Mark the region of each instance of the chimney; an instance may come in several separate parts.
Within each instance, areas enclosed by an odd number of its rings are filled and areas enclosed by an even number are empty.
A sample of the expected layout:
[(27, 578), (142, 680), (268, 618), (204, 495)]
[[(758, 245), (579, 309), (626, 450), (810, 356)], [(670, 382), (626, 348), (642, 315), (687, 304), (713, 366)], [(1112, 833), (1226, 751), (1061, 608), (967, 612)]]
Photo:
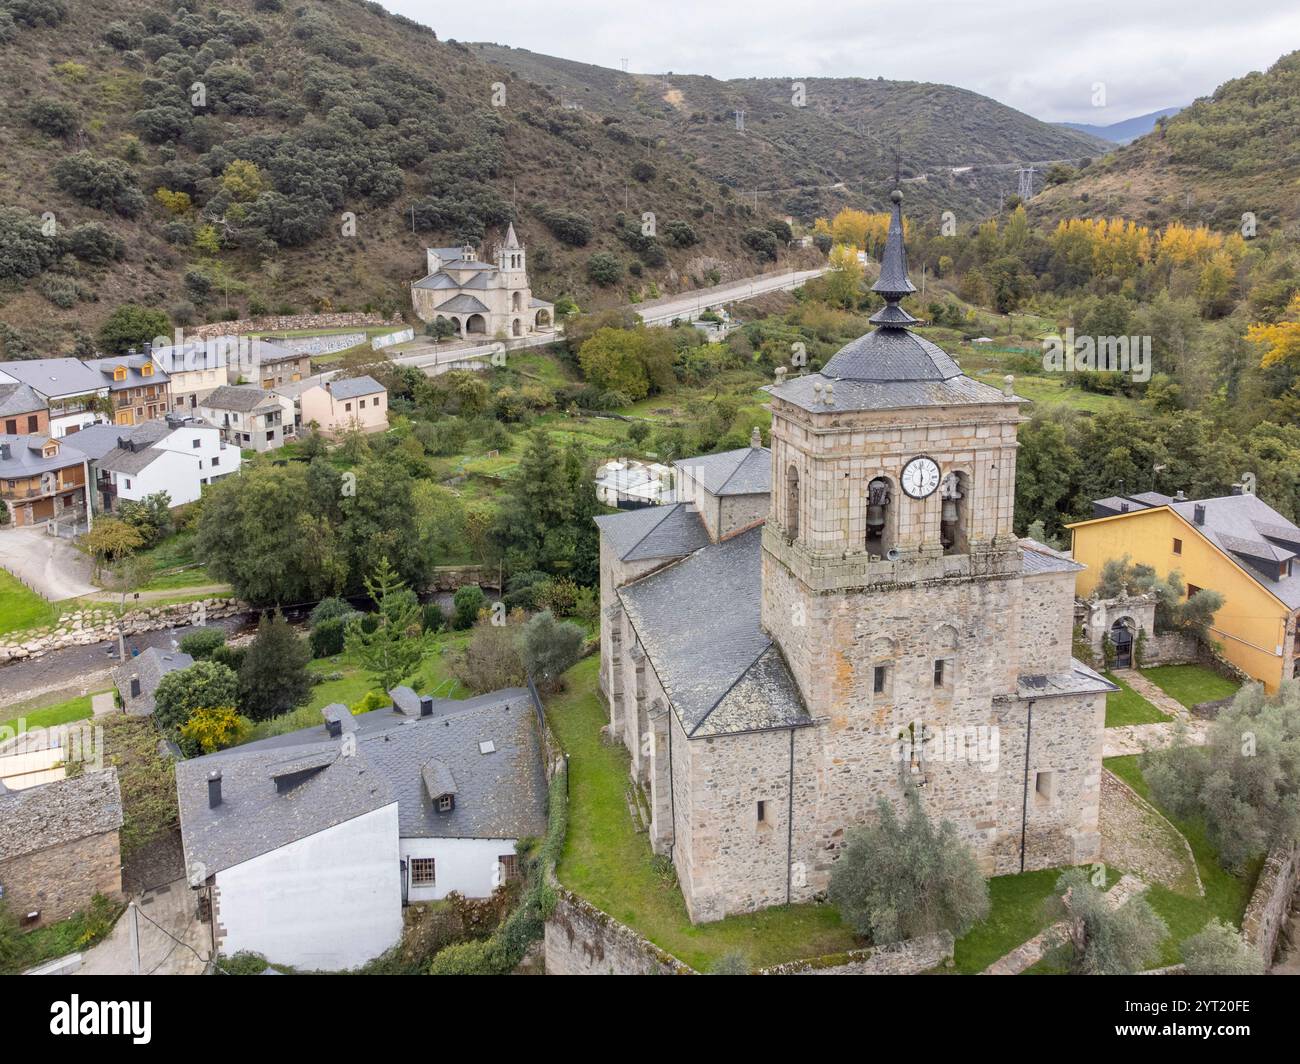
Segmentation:
[(1187, 501), (1186, 496), (1183, 490), (1179, 489), (1174, 497), (1174, 501), (1178, 502), (1182, 502)]
[(431, 717), (433, 714), (433, 700), (432, 696), (420, 696), (420, 717)]
[(1231, 494), (1234, 496), (1238, 496), (1243, 494), (1243, 485), (1240, 483), (1234, 483), (1231, 487)]
[(752, 429), (750, 441), (750, 447), (754, 449), (760, 449), (762, 445), (761, 429), (756, 425)]
[(152, 352), (152, 343), (147, 341), (142, 344), (143, 355), (151, 357)]
[(1204, 504), (1197, 503), (1194, 507), (1194, 523), (1199, 526), (1204, 524), (1206, 513)]
[(1120, 513), (1128, 513), (1130, 510), (1130, 504), (1127, 502), (1120, 502)]
[(0, 460), (9, 460), (11, 457), (11, 449), (9, 443), (0, 444)]
[(325, 724), (328, 736), (332, 738), (338, 738), (342, 733), (342, 721), (339, 719), (326, 719)]
[(218, 769), (214, 769), (207, 776), (209, 808), (218, 808), (222, 803), (222, 772)]

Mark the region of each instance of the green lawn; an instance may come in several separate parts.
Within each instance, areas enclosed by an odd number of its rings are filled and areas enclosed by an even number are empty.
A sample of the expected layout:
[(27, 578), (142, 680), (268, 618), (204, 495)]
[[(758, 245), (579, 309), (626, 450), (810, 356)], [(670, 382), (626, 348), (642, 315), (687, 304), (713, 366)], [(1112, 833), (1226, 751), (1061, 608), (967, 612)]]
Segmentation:
[[(22, 711), (6, 720), (2, 719), (11, 711), (7, 709), (0, 709), (0, 718), (6, 727), (13, 728), (15, 734), (37, 727), (47, 728), (89, 718), (92, 712), (92, 696), (88, 693), (57, 704), (28, 711)], [(0, 732), (0, 738), (8, 737), (5, 732)]]
[[(1213, 916), (1239, 926), (1262, 863), (1262, 858), (1256, 860), (1239, 875), (1233, 875), (1219, 865), (1215, 851), (1206, 836), (1204, 825), (1198, 820), (1186, 820), (1174, 817), (1167, 809), (1160, 810), (1186, 838), (1191, 848), (1206, 893), (1204, 897), (1185, 895), (1154, 884), (1145, 896), (1155, 910), (1169, 926), (1171, 934), (1165, 943), (1160, 964), (1173, 964), (1179, 961), (1178, 944), (1201, 930)], [(1106, 759), (1104, 765), (1159, 809), (1142, 774), (1138, 755)]]
[(1232, 697), (1241, 686), (1238, 682), (1225, 678), (1205, 667), (1197, 664), (1160, 666), (1142, 670), (1143, 675), (1180, 703), (1189, 709), (1199, 702), (1212, 701)]
[(1115, 727), (1151, 723), (1160, 723), (1170, 721), (1170, 717), (1158, 709), (1113, 674), (1107, 673), (1107, 678), (1121, 687), (1120, 691), (1107, 696), (1105, 727)]
[[(1004, 955), (1035, 936), (1047, 926), (1045, 901), (1055, 893), (1056, 882), (1064, 869), (1056, 868), (996, 877), (989, 879), (990, 913), (987, 919), (973, 928), (955, 944), (954, 957), (956, 973), (977, 974)], [(1120, 874), (1117, 870), (1107, 869), (1107, 889), (1119, 880)]]
[(597, 682), (599, 659), (593, 654), (567, 673), (567, 691), (550, 699), (547, 713), (557, 737), (570, 756), (570, 811), (568, 835), (558, 874), (563, 884), (699, 971), (708, 969), (713, 961), (726, 953), (743, 953), (754, 967), (849, 950), (861, 945), (831, 906), (807, 904), (778, 907), (702, 925), (691, 925), (676, 881), (651, 852), (646, 835), (634, 832), (624, 795), (629, 781), (627, 755), (621, 746), (601, 744), (599, 733), (607, 718)]
[(0, 569), (0, 634), (53, 624), (59, 616), (58, 608), (30, 589), (6, 570)]

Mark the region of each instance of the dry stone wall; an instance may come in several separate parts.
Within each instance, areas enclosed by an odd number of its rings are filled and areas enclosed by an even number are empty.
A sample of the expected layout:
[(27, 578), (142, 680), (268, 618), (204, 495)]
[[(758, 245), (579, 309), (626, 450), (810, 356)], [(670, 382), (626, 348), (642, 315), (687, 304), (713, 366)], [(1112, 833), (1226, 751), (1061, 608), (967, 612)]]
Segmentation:
[(270, 331), (339, 328), (402, 323), (400, 314), (387, 318), (377, 313), (343, 312), (308, 315), (289, 315), (269, 316), (201, 325), (187, 331), (187, 336), (192, 339), (206, 339), (221, 336)]
[(1300, 882), (1300, 845), (1288, 848), (1277, 848), (1269, 853), (1262, 868), (1242, 921), (1242, 930), (1248, 942), (1260, 952), (1266, 965), (1271, 964), (1275, 955), (1279, 935), (1287, 920), (1292, 899)]

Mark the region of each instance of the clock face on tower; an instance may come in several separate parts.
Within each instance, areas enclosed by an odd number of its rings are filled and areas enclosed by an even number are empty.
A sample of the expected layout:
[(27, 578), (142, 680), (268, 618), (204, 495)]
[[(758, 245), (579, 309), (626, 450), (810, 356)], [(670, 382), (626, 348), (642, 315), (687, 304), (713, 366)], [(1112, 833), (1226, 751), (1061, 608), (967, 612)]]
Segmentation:
[(938, 464), (929, 457), (919, 456), (909, 461), (903, 469), (901, 476), (901, 485), (905, 493), (912, 498), (920, 499), (928, 496), (936, 490), (940, 482), (940, 470)]

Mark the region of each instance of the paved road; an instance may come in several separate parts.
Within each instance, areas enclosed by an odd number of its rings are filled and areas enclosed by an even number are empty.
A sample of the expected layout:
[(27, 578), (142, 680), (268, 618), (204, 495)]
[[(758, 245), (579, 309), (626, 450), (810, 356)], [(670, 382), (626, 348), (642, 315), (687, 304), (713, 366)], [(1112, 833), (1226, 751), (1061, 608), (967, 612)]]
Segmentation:
[[(139, 974), (178, 975), (200, 975), (205, 969), (204, 959), (211, 953), (210, 932), (197, 918), (195, 895), (183, 879), (154, 890), (146, 891), (138, 897)], [(136, 975), (136, 950), (131, 915), (128, 910), (104, 940), (83, 953), (80, 967), (68, 973), (82, 975)]]
[(79, 597), (101, 590), (90, 582), (92, 567), (90, 559), (75, 548), (68, 540), (29, 528), (17, 528), (0, 533), (0, 565), (14, 574), (48, 600), (55, 602)]
[(685, 319), (696, 315), (706, 309), (744, 300), (773, 291), (788, 290), (802, 286), (808, 280), (828, 272), (826, 267), (810, 270), (765, 274), (645, 304), (633, 306), (647, 324), (665, 324), (675, 319)]

